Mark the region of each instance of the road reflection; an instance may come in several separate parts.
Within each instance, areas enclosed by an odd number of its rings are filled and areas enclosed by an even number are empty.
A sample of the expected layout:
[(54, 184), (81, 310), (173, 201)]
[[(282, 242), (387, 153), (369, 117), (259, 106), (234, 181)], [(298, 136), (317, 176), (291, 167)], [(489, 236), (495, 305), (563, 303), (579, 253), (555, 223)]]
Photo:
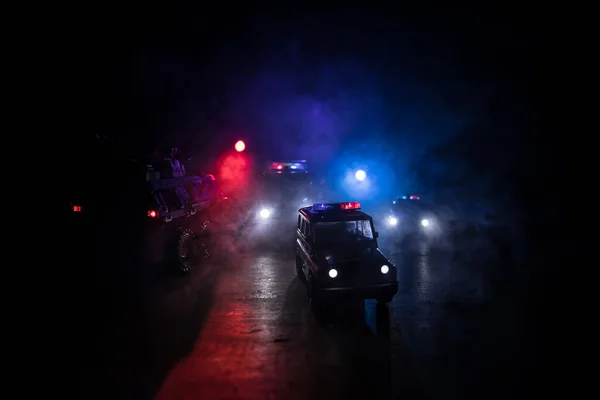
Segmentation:
[(319, 380), (304, 378), (314, 386), (311, 396), (319, 396), (318, 391), (327, 386), (329, 398), (371, 398), (384, 399), (401, 393), (410, 394), (411, 398), (419, 398), (420, 389), (415, 374), (398, 330), (391, 327), (388, 307), (377, 307), (374, 302), (351, 300), (342, 301), (334, 305), (334, 311), (317, 319), (311, 309), (305, 286), (298, 278), (294, 278), (288, 288), (283, 315), (286, 325), (301, 326), (305, 328), (295, 332), (296, 340), (303, 343), (304, 350), (310, 360), (307, 366), (318, 377), (327, 377), (328, 385), (323, 385)]
[[(397, 247), (384, 244), (383, 250), (398, 267), (399, 273), (400, 291), (391, 305), (392, 318), (401, 328), (429, 398), (490, 398), (507, 397), (515, 384), (525, 377), (520, 376), (514, 360), (524, 358), (519, 355), (525, 335), (525, 316), (514, 300), (510, 302), (496, 296), (490, 289), (486, 273), (497, 266), (497, 260), (486, 256), (495, 254), (492, 248), (479, 248), (469, 247), (457, 249), (449, 247), (430, 246), (424, 241), (412, 241)], [(491, 386), (495, 387), (494, 393), (485, 390)]]
[(238, 398), (243, 399), (272, 398), (280, 398), (289, 390), (285, 380), (288, 374), (285, 363), (279, 362), (274, 345), (274, 333), (278, 310), (264, 306), (264, 302), (269, 302), (276, 298), (274, 289), (264, 283), (269, 281), (264, 275), (258, 286), (259, 280), (254, 278), (250, 269), (268, 271), (265, 267), (250, 257), (244, 258), (240, 257), (236, 269), (230, 271), (220, 282), (217, 289), (218, 297), (192, 352), (171, 371), (156, 398), (161, 399), (199, 399)]

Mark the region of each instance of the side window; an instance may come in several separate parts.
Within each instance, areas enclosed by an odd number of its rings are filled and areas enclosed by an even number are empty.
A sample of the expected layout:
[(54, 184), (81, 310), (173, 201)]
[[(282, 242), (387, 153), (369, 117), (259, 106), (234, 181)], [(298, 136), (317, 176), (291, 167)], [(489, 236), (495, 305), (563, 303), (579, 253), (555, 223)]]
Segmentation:
[(307, 221), (305, 224), (304, 230), (303, 232), (306, 237), (309, 237), (310, 235), (310, 223)]

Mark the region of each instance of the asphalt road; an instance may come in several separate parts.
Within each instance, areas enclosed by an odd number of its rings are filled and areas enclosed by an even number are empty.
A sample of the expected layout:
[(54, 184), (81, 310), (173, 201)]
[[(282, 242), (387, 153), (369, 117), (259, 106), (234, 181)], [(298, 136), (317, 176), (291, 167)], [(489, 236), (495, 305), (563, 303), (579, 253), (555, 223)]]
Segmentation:
[(515, 260), (487, 242), (471, 242), (458, 251), (454, 248), (435, 249), (422, 242), (395, 244), (383, 236), (379, 246), (399, 268), (400, 292), (387, 307), (379, 307), (372, 301), (342, 304), (332, 320), (317, 320), (310, 309), (305, 287), (295, 275), (292, 233), (275, 224), (270, 231), (251, 225), (239, 236), (221, 234), (213, 247), (211, 259), (184, 276), (164, 271), (137, 271), (126, 285), (98, 288), (97, 295), (106, 296), (108, 305), (96, 309), (80, 365), (82, 398), (175, 399), (331, 399), (353, 398), (376, 399), (425, 398), (504, 398), (523, 388), (532, 369), (535, 355), (529, 340), (529, 319), (519, 295), (526, 286), (514, 272)]

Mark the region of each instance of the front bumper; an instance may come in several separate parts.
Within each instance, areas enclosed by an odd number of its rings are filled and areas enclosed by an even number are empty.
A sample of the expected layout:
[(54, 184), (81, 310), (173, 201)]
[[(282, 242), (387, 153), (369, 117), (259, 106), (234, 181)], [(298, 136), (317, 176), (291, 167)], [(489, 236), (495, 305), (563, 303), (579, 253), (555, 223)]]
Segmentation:
[(347, 296), (356, 297), (364, 299), (372, 299), (382, 297), (393, 297), (398, 291), (398, 282), (389, 282), (387, 283), (377, 284), (362, 286), (347, 286), (323, 287), (318, 289), (320, 295), (323, 295), (328, 297)]
[(439, 222), (435, 221), (427, 226), (423, 226), (420, 222), (407, 224), (408, 223), (394, 225), (386, 224), (386, 234), (394, 237), (403, 237), (407, 235), (414, 235), (425, 238), (434, 237), (438, 237), (447, 231), (446, 227), (441, 225)]

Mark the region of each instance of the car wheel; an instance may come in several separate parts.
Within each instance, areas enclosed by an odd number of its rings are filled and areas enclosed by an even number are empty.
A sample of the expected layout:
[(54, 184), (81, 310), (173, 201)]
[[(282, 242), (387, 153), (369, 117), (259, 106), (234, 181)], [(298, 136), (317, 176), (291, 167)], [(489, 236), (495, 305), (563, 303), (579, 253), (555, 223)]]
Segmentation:
[(313, 297), (316, 295), (313, 280), (314, 282), (313, 276), (312, 278), (312, 273), (309, 271), (307, 278), (307, 287), (308, 295), (312, 302)]
[(314, 278), (309, 271), (307, 282), (308, 289), (310, 301), (310, 307), (314, 314), (317, 319), (321, 320), (325, 319), (326, 315), (326, 306), (324, 303), (323, 299), (319, 294)]
[(304, 282), (305, 280), (306, 282), (306, 278), (303, 271), (302, 266), (303, 265), (302, 260), (299, 256), (296, 256), (296, 271), (298, 278)]

